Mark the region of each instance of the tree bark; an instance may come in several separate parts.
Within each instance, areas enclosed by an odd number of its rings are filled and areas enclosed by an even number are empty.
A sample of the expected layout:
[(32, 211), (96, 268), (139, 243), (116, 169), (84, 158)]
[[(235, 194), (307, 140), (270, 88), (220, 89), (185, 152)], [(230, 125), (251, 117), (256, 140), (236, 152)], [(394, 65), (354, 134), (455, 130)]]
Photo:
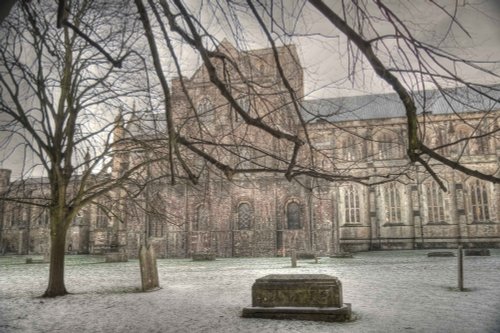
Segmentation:
[(53, 297), (66, 295), (68, 293), (65, 287), (64, 278), (64, 269), (65, 247), (66, 229), (61, 222), (55, 224), (51, 236), (50, 262), (48, 287), (42, 297)]

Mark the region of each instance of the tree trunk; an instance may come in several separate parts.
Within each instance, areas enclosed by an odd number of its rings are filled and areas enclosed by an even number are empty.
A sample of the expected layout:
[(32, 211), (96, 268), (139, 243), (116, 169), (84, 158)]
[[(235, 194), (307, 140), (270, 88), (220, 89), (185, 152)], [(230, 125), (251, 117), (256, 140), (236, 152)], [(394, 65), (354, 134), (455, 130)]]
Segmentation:
[(68, 294), (64, 282), (64, 268), (65, 246), (66, 230), (63, 225), (61, 227), (62, 222), (55, 224), (54, 229), (55, 229), (51, 234), (50, 264), (48, 287), (42, 297), (51, 297), (62, 296)]

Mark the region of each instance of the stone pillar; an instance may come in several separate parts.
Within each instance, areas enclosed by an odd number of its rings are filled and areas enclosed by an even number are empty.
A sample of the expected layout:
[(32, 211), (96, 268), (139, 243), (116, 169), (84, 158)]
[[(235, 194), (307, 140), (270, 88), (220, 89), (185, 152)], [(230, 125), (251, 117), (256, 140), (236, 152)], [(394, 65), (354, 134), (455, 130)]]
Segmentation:
[(159, 288), (159, 280), (155, 253), (152, 245), (147, 246), (141, 245), (139, 252), (139, 258), (141, 273), (142, 291), (149, 291), (154, 290)]

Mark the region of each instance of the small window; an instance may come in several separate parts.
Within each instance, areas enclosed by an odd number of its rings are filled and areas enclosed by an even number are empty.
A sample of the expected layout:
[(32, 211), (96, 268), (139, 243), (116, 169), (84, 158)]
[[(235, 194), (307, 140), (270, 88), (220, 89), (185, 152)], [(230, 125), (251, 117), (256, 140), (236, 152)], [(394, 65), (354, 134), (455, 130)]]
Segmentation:
[(251, 228), (252, 217), (253, 217), (252, 211), (250, 205), (247, 203), (241, 203), (238, 207), (238, 230), (246, 230)]
[(298, 203), (296, 202), (289, 202), (287, 206), (286, 212), (287, 220), (287, 228), (290, 229), (300, 229), (301, 227), (300, 214), (300, 207)]
[(388, 133), (383, 133), (378, 139), (378, 159), (384, 160), (387, 159), (391, 159), (400, 158), (402, 154), (401, 153), (401, 147), (398, 142), (396, 135)]
[(454, 154), (460, 156), (465, 155), (469, 155), (471, 152), (471, 145), (472, 141), (470, 138), (472, 131), (470, 128), (462, 127), (464, 126), (460, 126), (455, 130), (454, 141), (459, 141), (454, 145), (449, 148)]
[(215, 118), (215, 110), (213, 106), (213, 105), (208, 98), (205, 98), (201, 100), (201, 101), (198, 105), (197, 109), (197, 113), (200, 118), (206, 121), (213, 121)]
[(343, 157), (346, 161), (356, 161), (361, 159), (363, 155), (363, 143), (359, 140), (357, 140), (354, 136), (350, 135), (342, 139), (341, 146)]

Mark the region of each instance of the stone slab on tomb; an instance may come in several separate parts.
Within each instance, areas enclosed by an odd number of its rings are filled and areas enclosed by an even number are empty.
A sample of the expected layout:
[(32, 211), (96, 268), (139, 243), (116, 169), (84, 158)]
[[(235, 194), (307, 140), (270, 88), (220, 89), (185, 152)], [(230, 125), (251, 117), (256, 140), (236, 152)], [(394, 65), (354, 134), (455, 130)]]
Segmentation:
[(271, 274), (256, 280), (252, 287), (252, 306), (243, 309), (242, 316), (247, 317), (278, 319), (292, 319), (326, 321), (343, 321), (350, 320), (351, 316), (351, 305), (343, 303), (342, 288), (341, 282), (338, 278), (324, 274)]
[(488, 249), (482, 248), (484, 249), (465, 249), (464, 251), (464, 255), (467, 256), (490, 256), (490, 250)]
[(242, 317), (249, 318), (280, 319), (308, 320), (313, 321), (339, 322), (350, 321), (352, 316), (351, 304), (347, 303), (340, 308), (334, 307), (326, 307), (322, 308), (318, 307), (248, 307), (243, 309)]

